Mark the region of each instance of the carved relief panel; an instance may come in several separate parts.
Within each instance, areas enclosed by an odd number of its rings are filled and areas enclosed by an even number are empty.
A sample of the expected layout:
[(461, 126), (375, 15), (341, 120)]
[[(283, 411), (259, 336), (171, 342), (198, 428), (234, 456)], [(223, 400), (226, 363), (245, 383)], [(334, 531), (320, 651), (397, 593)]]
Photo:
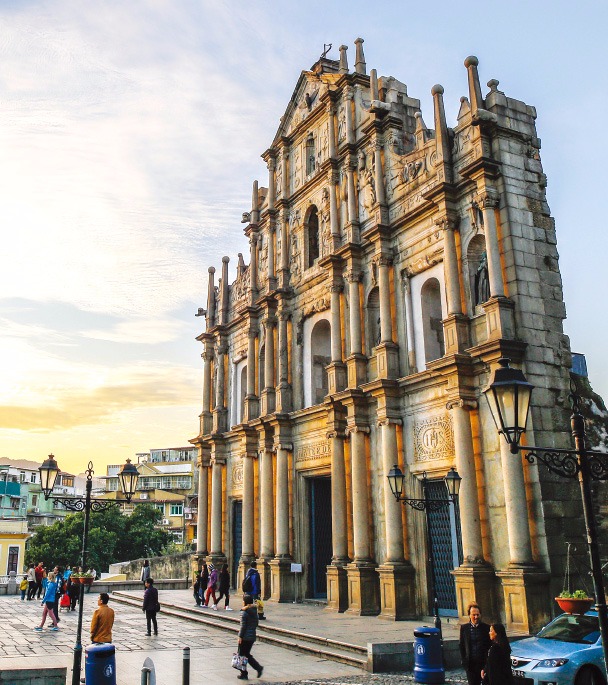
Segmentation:
[(454, 443), (453, 430), (450, 417), (447, 413), (433, 417), (426, 418), (415, 422), (414, 427), (414, 461), (419, 462), (451, 458), (454, 453)]

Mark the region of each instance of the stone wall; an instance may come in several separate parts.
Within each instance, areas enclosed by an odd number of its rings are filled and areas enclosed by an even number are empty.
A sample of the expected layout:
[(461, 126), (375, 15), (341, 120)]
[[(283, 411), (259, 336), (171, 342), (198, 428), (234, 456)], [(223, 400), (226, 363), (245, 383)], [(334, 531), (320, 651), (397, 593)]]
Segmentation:
[[(149, 558), (151, 570), (151, 577), (155, 579), (174, 579), (189, 578), (191, 574), (190, 567), (190, 553), (183, 553), (181, 554), (170, 555)], [(128, 580), (139, 580), (144, 560), (144, 558), (111, 564), (109, 568), (109, 574), (125, 574)]]

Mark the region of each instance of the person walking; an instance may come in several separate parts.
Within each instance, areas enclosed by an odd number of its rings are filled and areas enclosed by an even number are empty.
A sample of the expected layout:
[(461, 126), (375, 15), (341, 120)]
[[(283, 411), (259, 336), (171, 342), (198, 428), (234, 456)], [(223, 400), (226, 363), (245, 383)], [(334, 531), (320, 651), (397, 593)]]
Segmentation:
[(40, 600), (42, 596), (43, 592), (43, 580), (45, 576), (45, 571), (44, 567), (43, 562), (39, 562), (35, 568), (36, 587), (37, 593), (37, 599)]
[(490, 626), (482, 622), (480, 609), (478, 604), (473, 602), (468, 605), (467, 612), (469, 619), (468, 623), (461, 625), (459, 645), (462, 665), (466, 672), (469, 685), (481, 685), (481, 673), (484, 668), (491, 642), (489, 635)]
[(497, 623), (490, 625), (489, 634), (491, 645), (489, 649), (485, 667), (481, 674), (483, 682), (489, 685), (512, 685), (513, 679), (510, 656), (511, 650), (504, 625)]
[(69, 596), (70, 600), (70, 605), (69, 610), (74, 611), (79, 600), (80, 590), (80, 584), (77, 584), (72, 581), (71, 574), (67, 584), (67, 592)]
[(203, 562), (201, 569), (201, 575), (200, 582), (199, 595), (201, 606), (205, 606), (205, 594), (209, 577), (209, 570), (206, 562)]
[(54, 582), (56, 586), (56, 591), (54, 603), (54, 611), (56, 618), (56, 623), (60, 622), (59, 613), (59, 604), (62, 594), (64, 594), (66, 589), (61, 567), (55, 566), (53, 571), (54, 575)]
[(150, 578), (151, 572), (149, 561), (148, 559), (145, 559), (142, 567), (141, 568), (140, 579), (143, 583), (145, 587), (146, 580)]
[(112, 643), (112, 631), (115, 615), (113, 609), (108, 607), (109, 597), (108, 593), (100, 593), (98, 600), (98, 606), (93, 615), (90, 628), (91, 640), (92, 644)]
[(27, 600), (30, 601), (33, 599), (36, 592), (36, 587), (37, 587), (35, 567), (31, 564), (28, 569), (27, 575), (28, 587), (27, 596)]
[(146, 616), (147, 628), (146, 636), (151, 636), (151, 630), (152, 624), (154, 629), (154, 635), (158, 635), (158, 631), (156, 615), (160, 608), (158, 597), (158, 590), (153, 586), (154, 580), (150, 577), (146, 579), (145, 584), (146, 589), (144, 593), (142, 609)]
[(261, 581), (259, 573), (257, 570), (257, 562), (252, 561), (244, 579), (242, 585), (243, 592), (251, 595), (254, 600), (260, 599), (261, 591)]
[(21, 601), (24, 601), (28, 590), (28, 576), (24, 575), (22, 580), (20, 583), (19, 588), (21, 595)]
[(232, 609), (229, 605), (230, 597), (230, 576), (227, 564), (223, 564), (218, 579), (219, 593), (217, 599), (217, 604), (218, 606), (223, 596), (225, 600), (225, 605), (224, 609), (227, 611), (232, 611)]
[[(97, 574), (97, 573), (94, 567), (90, 567), (87, 572), (88, 573), (92, 576), (94, 582), (96, 580)], [(85, 589), (86, 594), (90, 593), (92, 585), (87, 585)]]
[[(257, 672), (258, 679), (261, 676), (264, 668), (251, 654), (251, 650), (256, 639), (256, 634), (258, 623), (258, 616), (257, 609), (250, 594), (243, 595), (243, 606), (241, 610), (240, 627), (238, 638), (238, 652), (239, 656), (247, 657), (249, 663)], [(248, 672), (246, 668), (238, 675), (238, 679), (248, 680)]]
[(200, 607), (201, 603), (200, 591), (201, 587), (201, 572), (197, 570), (195, 577), (192, 588), (193, 590), (193, 596), (195, 600), (197, 607)]
[(49, 615), (53, 623), (51, 630), (56, 631), (58, 630), (57, 617), (54, 611), (55, 599), (57, 588), (54, 573), (50, 572), (47, 578), (48, 581), (44, 597), (42, 603), (43, 609), (41, 624), (33, 629), (38, 632), (42, 631), (48, 614)]
[(209, 606), (209, 598), (211, 594), (213, 600), (213, 604), (212, 608), (217, 611), (217, 602), (215, 592), (218, 579), (218, 573), (213, 564), (209, 563), (209, 576), (205, 598), (205, 606)]

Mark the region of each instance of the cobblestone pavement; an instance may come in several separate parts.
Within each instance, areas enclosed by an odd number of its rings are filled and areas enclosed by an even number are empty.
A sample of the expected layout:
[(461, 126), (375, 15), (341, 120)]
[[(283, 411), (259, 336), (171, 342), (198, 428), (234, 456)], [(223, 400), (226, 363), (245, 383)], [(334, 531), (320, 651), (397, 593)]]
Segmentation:
[[(191, 685), (214, 685), (236, 681), (236, 673), (229, 664), (236, 645), (236, 637), (215, 628), (160, 614), (158, 618), (159, 637), (145, 637), (146, 625), (143, 613), (135, 608), (119, 604), (113, 604), (116, 615), (112, 641), (116, 647), (117, 685), (139, 685), (142, 663), (147, 656), (154, 661), (158, 685), (175, 685), (181, 682), (182, 664), (182, 649), (187, 646), (191, 649)], [(60, 631), (50, 632), (48, 619), (44, 632), (34, 632), (34, 627), (39, 625), (42, 609), (38, 601), (23, 602), (17, 597), (0, 597), (0, 614), (3, 618), (3, 629), (0, 633), (0, 670), (11, 668), (67, 667), (68, 683), (71, 678), (72, 652), (74, 646), (78, 616), (77, 612), (60, 612)], [(412, 675), (371, 675), (357, 668), (327, 660), (319, 656), (298, 653), (267, 644), (259, 644), (254, 647), (254, 654), (265, 667), (264, 675), (258, 682), (269, 682), (293, 685), (298, 684), (318, 685), (329, 683), (336, 685), (391, 685), (413, 682)], [(92, 614), (97, 605), (97, 593), (85, 595), (82, 640), (84, 648), (89, 644), (89, 627)], [(448, 683), (464, 682), (463, 673), (449, 673)]]

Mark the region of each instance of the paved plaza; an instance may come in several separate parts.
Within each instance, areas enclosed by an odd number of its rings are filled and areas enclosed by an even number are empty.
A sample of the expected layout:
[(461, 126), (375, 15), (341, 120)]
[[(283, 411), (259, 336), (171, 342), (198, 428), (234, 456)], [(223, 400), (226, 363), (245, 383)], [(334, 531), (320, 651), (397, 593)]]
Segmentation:
[[(236, 637), (216, 628), (160, 614), (158, 618), (159, 637), (146, 637), (145, 615), (133, 607), (111, 601), (116, 614), (113, 636), (117, 663), (117, 685), (139, 685), (142, 664), (147, 656), (154, 661), (158, 685), (172, 685), (181, 683), (183, 647), (191, 647), (191, 685), (234, 682), (237, 674), (229, 664), (236, 645)], [(39, 624), (42, 609), (38, 601), (23, 602), (16, 596), (2, 596), (0, 600), (0, 611), (3, 617), (3, 630), (0, 636), (0, 669), (67, 666), (69, 683), (78, 616), (77, 612), (60, 613), (60, 631), (52, 632), (46, 626), (42, 634), (32, 630)], [(254, 654), (266, 669), (260, 682), (287, 683), (339, 683), (380, 685), (411, 681), (412, 676), (396, 675), (371, 675), (357, 668), (310, 654), (304, 654), (263, 643), (255, 645)], [(97, 605), (97, 593), (91, 592), (85, 599), (83, 626), (83, 647), (89, 645), (89, 627), (92, 614)], [(185, 603), (188, 599), (188, 591), (166, 591), (160, 593), (160, 601)], [(334, 616), (318, 608), (311, 611), (317, 616), (316, 633), (326, 621)], [(292, 610), (289, 606), (270, 605), (269, 609), (286, 614)], [(449, 682), (461, 681), (461, 674), (453, 673)], [(238, 607), (241, 603), (235, 600), (233, 606)], [(302, 611), (301, 606), (292, 609)]]

